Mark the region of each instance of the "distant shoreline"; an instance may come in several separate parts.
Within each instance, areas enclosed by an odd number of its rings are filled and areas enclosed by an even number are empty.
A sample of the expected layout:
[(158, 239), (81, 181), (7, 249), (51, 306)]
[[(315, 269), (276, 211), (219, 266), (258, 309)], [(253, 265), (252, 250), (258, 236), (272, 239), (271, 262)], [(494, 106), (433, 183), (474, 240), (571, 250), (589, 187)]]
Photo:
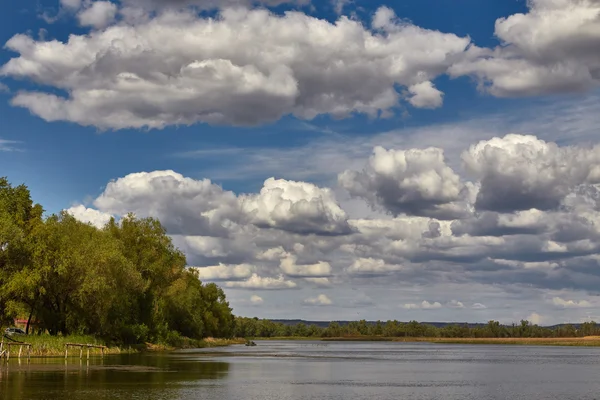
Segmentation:
[(333, 342), (397, 342), (447, 344), (515, 345), (557, 346), (600, 347), (600, 336), (575, 337), (565, 338), (440, 338), (436, 337), (432, 338), (420, 337), (394, 337), (372, 336), (353, 336), (351, 337), (335, 337), (331, 338), (311, 337), (285, 337), (263, 338), (253, 338), (253, 340), (270, 341), (277, 340), (296, 341), (306, 341), (310, 340), (314, 341)]

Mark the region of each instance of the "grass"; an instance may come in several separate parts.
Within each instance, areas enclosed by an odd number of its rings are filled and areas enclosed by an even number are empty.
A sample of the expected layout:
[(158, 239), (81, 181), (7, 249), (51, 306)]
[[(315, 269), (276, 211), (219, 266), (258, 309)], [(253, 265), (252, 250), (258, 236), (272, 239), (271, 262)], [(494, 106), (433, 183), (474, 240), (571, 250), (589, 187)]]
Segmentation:
[[(53, 357), (64, 356), (66, 343), (90, 344), (107, 346), (105, 342), (92, 336), (80, 335), (57, 336), (45, 335), (30, 335), (26, 336), (16, 336), (12, 339), (32, 344), (31, 353), (31, 357)], [(244, 344), (246, 340), (241, 338), (233, 339), (222, 339), (208, 338), (201, 340), (192, 340), (184, 338), (181, 345), (176, 347), (162, 344), (157, 344), (147, 343), (139, 345), (129, 346), (121, 346), (109, 345), (104, 351), (104, 355), (127, 354), (148, 351), (171, 351), (180, 348), (192, 348), (221, 347), (236, 344)], [(101, 354), (101, 350), (90, 348), (90, 356)], [(75, 355), (79, 353), (79, 348), (69, 348), (69, 354)], [(19, 350), (18, 346), (11, 347), (11, 356), (17, 354)], [(4, 339), (5, 343), (9, 342), (9, 339)], [(85, 355), (88, 349), (84, 349)]]
[[(105, 345), (105, 343), (91, 336), (79, 335), (60, 336), (42, 335), (30, 335), (26, 336), (16, 336), (12, 339), (32, 344), (31, 352), (31, 356), (37, 357), (60, 356), (64, 356), (66, 343), (77, 343), (84, 344)], [(136, 350), (129, 347), (126, 348), (114, 346), (109, 346), (105, 349), (104, 354), (118, 354), (135, 352)], [(96, 355), (101, 353), (100, 349), (90, 349), (90, 355)], [(72, 348), (68, 351), (74, 355), (80, 349)], [(12, 347), (11, 353), (18, 353), (18, 347)], [(9, 342), (9, 339), (4, 339), (5, 343)]]
[(242, 338), (224, 339), (220, 339), (208, 337), (200, 341), (200, 346), (197, 347), (201, 348), (222, 347), (239, 344), (245, 344), (247, 339)]
[(347, 336), (343, 337), (322, 338), (316, 337), (297, 337), (275, 338), (257, 338), (257, 340), (310, 340), (340, 342), (379, 342), (383, 341), (390, 342), (418, 342), (448, 344), (513, 345), (527, 345), (550, 346), (579, 346), (600, 347), (600, 336), (577, 337), (571, 338), (445, 338), (431, 337), (427, 338), (423, 337), (395, 337), (373, 336)]

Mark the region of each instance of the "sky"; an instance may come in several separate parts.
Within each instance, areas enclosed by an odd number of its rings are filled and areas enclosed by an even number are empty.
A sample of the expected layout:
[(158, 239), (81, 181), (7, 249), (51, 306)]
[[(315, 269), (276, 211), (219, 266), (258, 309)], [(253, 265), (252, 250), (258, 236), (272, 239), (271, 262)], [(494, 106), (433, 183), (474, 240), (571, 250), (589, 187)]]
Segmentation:
[(25, 0), (6, 5), (0, 17), (0, 173), (14, 184), (25, 183), (49, 214), (65, 210), (81, 220), (98, 226), (129, 213), (158, 218), (204, 282), (215, 282), (224, 288), (235, 315), (318, 320), (362, 319), (513, 323), (525, 319), (541, 325), (600, 320), (600, 131), (600, 0), (388, 0), (119, 0)]

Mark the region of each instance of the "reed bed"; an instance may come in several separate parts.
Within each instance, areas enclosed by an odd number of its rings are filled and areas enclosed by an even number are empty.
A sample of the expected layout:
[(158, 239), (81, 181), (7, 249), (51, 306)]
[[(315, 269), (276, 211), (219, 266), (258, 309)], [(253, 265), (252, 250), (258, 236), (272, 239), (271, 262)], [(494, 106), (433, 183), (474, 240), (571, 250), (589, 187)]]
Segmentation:
[[(16, 336), (12, 339), (31, 344), (31, 357), (42, 357), (65, 356), (65, 343), (75, 343), (90, 344), (106, 346), (104, 342), (93, 337), (94, 336), (80, 335), (57, 336), (45, 335), (30, 335), (26, 336)], [(136, 350), (128, 347), (108, 346), (104, 351), (104, 355), (111, 354), (120, 354), (134, 352)], [(90, 355), (101, 355), (100, 349), (90, 349)], [(9, 340), (5, 338), (4, 341), (8, 342)]]

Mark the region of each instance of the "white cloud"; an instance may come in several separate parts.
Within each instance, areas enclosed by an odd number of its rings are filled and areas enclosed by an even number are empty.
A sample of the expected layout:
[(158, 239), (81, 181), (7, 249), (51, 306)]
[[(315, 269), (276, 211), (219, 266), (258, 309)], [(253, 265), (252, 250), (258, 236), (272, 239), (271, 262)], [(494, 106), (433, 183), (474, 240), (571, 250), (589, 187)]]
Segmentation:
[(400, 265), (394, 265), (386, 264), (384, 260), (380, 259), (368, 258), (357, 258), (353, 263), (347, 270), (349, 274), (364, 275), (368, 276), (371, 275), (384, 274), (395, 271), (400, 271), (403, 267)]
[(394, 10), (386, 6), (383, 6), (378, 8), (373, 16), (372, 21), (372, 28), (377, 29), (388, 31), (394, 30), (396, 26), (397, 18)]
[(295, 256), (290, 255), (280, 261), (280, 269), (287, 275), (293, 277), (314, 277), (312, 278), (326, 277), (331, 275), (331, 265), (327, 262), (320, 261), (314, 264), (297, 265), (296, 261), (297, 261)]
[(422, 302), (418, 304), (414, 303), (408, 303), (403, 305), (404, 310), (405, 309), (411, 310), (418, 309), (427, 310), (438, 309), (442, 308), (442, 304), (438, 302), (435, 302), (431, 303), (427, 301), (422, 301)]
[(341, 15), (343, 12), (345, 7), (353, 1), (351, 0), (331, 0), (334, 10), (336, 14)]
[(61, 7), (62, 6), (72, 10), (76, 10), (80, 8), (82, 4), (82, 0), (60, 0)]
[(600, 43), (600, 23), (598, 17), (600, 13), (600, 2), (593, 0), (531, 0), (527, 2), (530, 9), (528, 13), (520, 13), (496, 20), (495, 33), (502, 44), (494, 49), (471, 49), (472, 57), (461, 61), (450, 68), (450, 73), (456, 76), (468, 74), (478, 78), (483, 89), (497, 96), (521, 96), (589, 90), (597, 87), (599, 80), (600, 56), (596, 50)]
[(70, 208), (64, 211), (70, 214), (78, 220), (82, 222), (87, 223), (99, 228), (103, 228), (110, 220), (113, 216), (111, 214), (103, 212), (90, 208), (88, 208), (82, 205), (78, 205)]
[(267, 277), (261, 277), (254, 273), (250, 278), (245, 281), (233, 281), (225, 282), (225, 287), (230, 288), (250, 289), (257, 290), (272, 290), (291, 289), (297, 286), (295, 282), (286, 280), (282, 275), (277, 278)]
[(473, 309), (479, 310), (486, 309), (488, 308), (483, 304), (481, 303), (475, 303), (470, 307)]
[[(213, 124), (253, 125), (273, 121), (289, 114), (309, 120), (325, 113), (339, 119), (359, 112), (373, 117), (390, 115), (400, 104), (401, 96), (396, 86), (424, 88), (415, 85), (432, 80), (446, 70), (470, 43), (469, 38), (423, 29), (404, 22), (391, 22), (384, 33), (374, 33), (357, 21), (342, 16), (335, 24), (298, 12), (275, 15), (263, 9), (246, 10), (238, 8), (222, 10), (217, 18), (203, 18), (190, 11), (165, 11), (151, 18), (128, 24), (115, 24), (87, 35), (71, 35), (68, 41), (37, 41), (23, 34), (14, 35), (5, 45), (8, 49), (21, 54), (0, 67), (0, 75), (30, 80), (68, 92), (68, 97), (40, 91), (19, 92), (12, 100), (13, 105), (26, 108), (47, 121), (63, 120), (105, 129), (142, 128), (162, 128), (169, 125), (186, 125), (202, 122)], [(432, 105), (431, 101), (414, 100), (415, 105)]]
[(264, 303), (264, 299), (257, 295), (252, 295), (250, 298), (251, 303), (254, 305), (260, 305)]
[(118, 10), (117, 5), (109, 1), (94, 1), (86, 8), (81, 10), (77, 15), (80, 25), (85, 26), (90, 26), (99, 29), (106, 27), (114, 21)]
[(465, 308), (464, 303), (461, 302), (456, 300), (451, 300), (451, 301), (447, 303), (447, 307), (460, 309)]
[(11, 140), (0, 139), (0, 151), (14, 151), (19, 150), (14, 146), (16, 145), (21, 143), (22, 142)]
[(0, 93), (8, 93), (10, 92), (10, 88), (6, 85), (5, 84), (0, 82)]
[(199, 267), (192, 267), (199, 275), (199, 279), (205, 281), (212, 281), (235, 280), (250, 278), (255, 268), (253, 265), (246, 264), (236, 265), (229, 265), (221, 264), (217, 266)]
[(559, 297), (553, 297), (551, 301), (555, 306), (563, 308), (587, 308), (591, 307), (591, 303), (589, 301), (585, 300), (576, 301), (572, 300), (565, 300)]
[(120, 216), (132, 212), (141, 217), (151, 216), (159, 219), (171, 234), (177, 234), (215, 236), (227, 236), (231, 223), (230, 219), (235, 219), (239, 215), (237, 198), (232, 192), (224, 191), (221, 187), (214, 184), (209, 180), (196, 180), (186, 177), (173, 171), (155, 171), (149, 172), (133, 173), (108, 183), (104, 191), (94, 202), (94, 206), (101, 211)]
[(260, 227), (275, 228), (303, 234), (347, 234), (351, 232), (347, 221), (348, 217), (344, 211), (339, 207), (331, 190), (327, 188), (320, 188), (312, 184), (304, 182), (298, 182), (268, 178), (259, 194), (242, 196), (240, 200), (243, 211), (247, 213), (252, 223)]
[(408, 100), (411, 105), (418, 108), (428, 108), (432, 109), (441, 107), (443, 103), (443, 92), (442, 92), (435, 88), (432, 82), (426, 81), (413, 85), (408, 88), (408, 91), (411, 95)]
[(451, 168), (446, 165), (443, 150), (438, 148), (401, 150), (387, 149), (376, 147), (365, 168), (360, 172), (348, 170), (339, 175), (339, 182), (352, 196), (364, 198), (373, 206), (378, 206), (396, 215), (403, 213), (410, 215), (435, 216), (443, 218), (451, 218), (461, 211), (450, 203), (460, 200), (464, 186), (460, 178)]
[(535, 325), (541, 325), (545, 318), (539, 314), (535, 312), (531, 313), (526, 319), (527, 320), (531, 323)]
[(472, 145), (462, 156), (467, 171), (480, 180), (481, 184), (475, 205), (478, 209), (500, 211), (527, 210), (534, 208), (545, 210), (558, 207), (560, 203), (576, 186), (586, 183), (600, 183), (600, 146), (587, 147), (562, 147), (540, 140), (534, 136), (510, 134), (500, 138), (495, 138)]
[(269, 6), (276, 6), (288, 3), (300, 6), (310, 4), (310, 0), (120, 0), (128, 8), (139, 8), (146, 11), (152, 11), (168, 9), (182, 9), (188, 7), (193, 7), (202, 10), (220, 9), (230, 7), (250, 7), (254, 5)]
[(316, 297), (308, 298), (304, 300), (304, 304), (308, 305), (317, 306), (324, 306), (333, 304), (331, 299), (329, 299), (326, 295), (322, 294), (321, 294)]
[(331, 287), (332, 283), (329, 278), (325, 277), (321, 277), (319, 278), (304, 278), (305, 281), (313, 284), (318, 287)]
[[(441, 220), (428, 216), (401, 215), (394, 218), (378, 213), (356, 219), (350, 218), (347, 203), (329, 201), (326, 194), (333, 189), (302, 182), (272, 181), (283, 188), (266, 186), (281, 193), (236, 195), (206, 180), (196, 180), (168, 170), (131, 174), (110, 182), (94, 203), (96, 211), (121, 216), (132, 210), (140, 216), (157, 217), (165, 224), (174, 244), (186, 254), (189, 265), (202, 266), (203, 279), (224, 281), (224, 288), (269, 289), (298, 289), (290, 294), (275, 293), (269, 304), (290, 304), (313, 295), (314, 288), (327, 287), (328, 296), (340, 298), (340, 304), (352, 304), (355, 291), (373, 293), (374, 309), (381, 309), (386, 292), (396, 304), (406, 304), (406, 308), (424, 310), (443, 307), (444, 313), (458, 318), (467, 302), (457, 300), (474, 285), (483, 285), (490, 291), (496, 286), (508, 292), (527, 290), (529, 298), (565, 298), (565, 290), (597, 293), (600, 281), (596, 273), (600, 248), (600, 186), (591, 183), (593, 152), (583, 147), (556, 146), (554, 153), (577, 154), (578, 168), (588, 171), (576, 187), (567, 186), (565, 198), (552, 210), (531, 209), (505, 212), (499, 211), (471, 212), (476, 195), (461, 196), (467, 216), (460, 220)], [(333, 206), (351, 228), (347, 235), (324, 234), (331, 225), (331, 217), (310, 220), (312, 234), (293, 225), (305, 226), (309, 223), (296, 216), (331, 215), (326, 210)], [(519, 151), (497, 159), (510, 159), (513, 165), (525, 164), (539, 153), (550, 159), (549, 141), (538, 151), (522, 145)], [(522, 318), (518, 315), (506, 315), (504, 300), (490, 298), (482, 289), (476, 296), (478, 303), (468, 303), (471, 309), (484, 309), (483, 304), (508, 318)], [(529, 183), (540, 181), (555, 173), (554, 163), (547, 161), (548, 168), (522, 174)], [(539, 304), (527, 304), (525, 308), (558, 318), (562, 315), (551, 302)], [(292, 206), (318, 197), (319, 206), (298, 213)], [(486, 182), (468, 182), (458, 177), (464, 187), (485, 188)], [(424, 214), (419, 205), (431, 211), (431, 204), (414, 202), (414, 214)], [(412, 303), (406, 298), (430, 298), (435, 297), (439, 302)], [(571, 169), (568, 156), (557, 157), (564, 170)], [(452, 283), (460, 284), (462, 289), (444, 292), (443, 287)], [(247, 296), (242, 299), (234, 290), (232, 301), (247, 305)], [(250, 197), (255, 205), (250, 212), (241, 205)], [(412, 190), (418, 190), (424, 183), (420, 180)], [(495, 146), (487, 143), (484, 152)], [(514, 190), (507, 183), (503, 190)], [(497, 167), (500, 172), (510, 168)], [(575, 292), (571, 298), (581, 298)], [(411, 179), (401, 176), (402, 181)]]

